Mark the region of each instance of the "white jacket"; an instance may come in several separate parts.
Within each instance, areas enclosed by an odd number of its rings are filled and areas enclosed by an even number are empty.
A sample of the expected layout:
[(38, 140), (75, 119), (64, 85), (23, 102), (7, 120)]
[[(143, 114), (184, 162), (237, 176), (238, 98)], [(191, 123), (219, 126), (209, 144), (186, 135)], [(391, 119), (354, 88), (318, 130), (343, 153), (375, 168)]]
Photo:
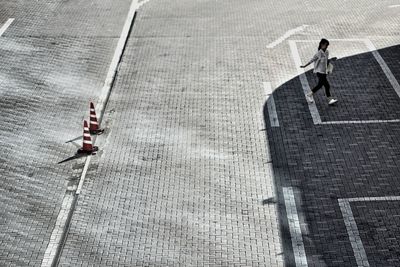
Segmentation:
[(327, 74), (327, 68), (329, 56), (329, 51), (327, 50), (324, 52), (321, 48), (306, 65), (313, 63), (314, 61), (314, 73), (318, 73)]

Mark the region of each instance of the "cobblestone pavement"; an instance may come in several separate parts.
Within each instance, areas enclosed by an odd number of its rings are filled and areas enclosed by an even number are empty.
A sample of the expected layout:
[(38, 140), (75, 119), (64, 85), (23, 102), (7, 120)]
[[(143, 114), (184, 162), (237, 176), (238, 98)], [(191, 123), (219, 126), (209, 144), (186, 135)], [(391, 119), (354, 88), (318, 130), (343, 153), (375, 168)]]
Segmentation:
[[(149, 1), (139, 11), (124, 56), (105, 116), (107, 128), (105, 133), (98, 140), (101, 151), (83, 187), (60, 261), (60, 266), (102, 266), (106, 265), (123, 266), (283, 266), (283, 261), (274, 196), (274, 189), (268, 159), (262, 113), (264, 97), (262, 86), (265, 69), (264, 59), (260, 55), (265, 49), (266, 41), (258, 34), (245, 35), (247, 27), (237, 20), (249, 20), (253, 15), (260, 15), (258, 5), (267, 5), (261, 1), (250, 4), (239, 1), (227, 2), (203, 1)], [(271, 198), (270, 203), (263, 204), (263, 200)], [(244, 8), (248, 11), (244, 15), (239, 12)], [(257, 25), (259, 31), (263, 25)]]
[[(399, 231), (398, 224), (400, 192), (399, 181), (399, 109), (400, 99), (397, 92), (400, 75), (400, 40), (394, 29), (400, 25), (399, 17), (393, 17), (394, 11), (390, 1), (377, 2), (367, 1), (348, 2), (344, 1), (325, 2), (317, 1), (322, 12), (330, 6), (329, 21), (318, 24), (318, 29), (313, 33), (317, 25), (310, 25), (308, 34), (290, 37), (285, 43), (284, 52), (275, 51), (275, 58), (281, 57), (282, 66), (278, 65), (272, 73), (276, 81), (272, 97), (265, 104), (264, 111), (276, 185), (278, 190), (282, 235), (285, 248), (293, 247), (286, 251), (286, 261), (289, 266), (399, 266)], [(314, 74), (309, 69), (304, 76), (298, 74), (295, 50), (304, 64), (315, 51), (321, 37), (331, 38), (330, 54), (341, 58), (335, 64), (335, 71), (330, 77), (333, 95), (340, 100), (335, 106), (328, 106), (323, 89), (314, 96), (315, 104), (307, 103), (303, 90), (304, 85), (314, 86), (316, 82)], [(364, 39), (370, 40), (383, 60), (379, 62), (375, 52), (370, 52)], [(315, 106), (321, 121), (315, 124)], [(281, 78), (289, 70), (293, 71), (291, 77)], [(291, 191), (296, 201), (291, 205)], [(272, 119), (278, 117), (279, 128)], [(352, 12), (357, 12), (358, 16), (348, 17)], [(293, 218), (297, 218), (300, 224), (298, 228)], [(317, 13), (314, 20), (321, 19)]]
[[(59, 266), (284, 266), (399, 266), (398, 215), (398, 171), (399, 94), (393, 86), (400, 78), (398, 30), (400, 26), (396, 1), (350, 1), (180, 0), (143, 0), (127, 45), (104, 117), (105, 133), (95, 141), (101, 151), (93, 158), (74, 212), (59, 262)], [(0, 39), (1, 62), (0, 67), (0, 143), (0, 191), (0, 266), (38, 266), (42, 262), (67, 186), (76, 185), (83, 168), (83, 159), (59, 165), (55, 163), (74, 154), (76, 147), (63, 142), (81, 135), (81, 118), (87, 115), (88, 100), (97, 100), (130, 3), (126, 1), (80, 1), (0, 1), (0, 26), (9, 18), (16, 18)], [(330, 78), (334, 95), (340, 99), (337, 105), (328, 107), (321, 91), (316, 95), (314, 104), (307, 104), (302, 87), (316, 83), (311, 71), (299, 76), (296, 53), (303, 62), (311, 57), (321, 36), (331, 39), (331, 55), (340, 57)], [(381, 60), (369, 49), (367, 39), (378, 49)]]
[(81, 170), (80, 161), (57, 166), (57, 162), (74, 154), (77, 148), (71, 144), (65, 144), (66, 141), (82, 135), (82, 119), (88, 112), (88, 100), (97, 98), (114, 51), (117, 38), (122, 27), (130, 1), (63, 1), (0, 1), (0, 28), (10, 17), (15, 19), (0, 38), (0, 178), (0, 266), (40, 266), (58, 214), (63, 196), (68, 185), (75, 182), (74, 169)]

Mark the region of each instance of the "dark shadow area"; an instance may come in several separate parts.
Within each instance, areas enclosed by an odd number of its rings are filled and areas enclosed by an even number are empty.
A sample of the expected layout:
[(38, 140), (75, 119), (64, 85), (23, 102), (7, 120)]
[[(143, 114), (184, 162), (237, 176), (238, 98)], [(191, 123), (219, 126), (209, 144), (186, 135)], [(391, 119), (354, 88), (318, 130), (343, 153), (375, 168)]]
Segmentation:
[(80, 154), (76, 153), (76, 154), (61, 161), (56, 164), (60, 164), (73, 160), (78, 159), (83, 157), (87, 157), (89, 155), (87, 154)]
[(274, 197), (269, 197), (271, 198), (264, 199), (262, 202), (263, 206), (264, 205), (276, 204), (277, 202)]
[(61, 164), (66, 162), (84, 157), (86, 157), (90, 155), (96, 155), (98, 148), (97, 146), (93, 146), (93, 149), (90, 151), (86, 151), (78, 144), (74, 142), (74, 141), (79, 139), (83, 137), (79, 137), (66, 142), (67, 143), (71, 143), (78, 149), (74, 155), (58, 162), (57, 164)]
[[(280, 127), (271, 127), (267, 101), (264, 106), (264, 117), (273, 166), (285, 257), (287, 266), (295, 266), (292, 246), (284, 202), (283, 187), (292, 187), (299, 193), (296, 197), (296, 205), (300, 215), (300, 221), (305, 223), (302, 228), (303, 239), (309, 266), (357, 266), (357, 264), (341, 210), (337, 199), (367, 197), (400, 196), (400, 190), (400, 122), (329, 124), (314, 124), (310, 112), (299, 77), (295, 77), (275, 89), (273, 96)], [(333, 121), (388, 120), (400, 119), (400, 99), (381, 67), (371, 52), (368, 52), (336, 60), (334, 72), (328, 78), (331, 84), (331, 92), (340, 101), (334, 106), (328, 106), (323, 88), (314, 97), (322, 122)], [(400, 201), (384, 202), (360, 202), (350, 204), (370, 266), (400, 266), (399, 250), (400, 246), (400, 233), (398, 225), (400, 213)], [(397, 81), (400, 81), (400, 44), (378, 50)], [(309, 70), (305, 75), (311, 88), (316, 85), (316, 76)], [(273, 199), (267, 199), (262, 204), (269, 204)]]
[(79, 136), (77, 137), (72, 139), (65, 142), (66, 143), (71, 143), (72, 142), (73, 143), (75, 141), (80, 140), (84, 137), (83, 136)]

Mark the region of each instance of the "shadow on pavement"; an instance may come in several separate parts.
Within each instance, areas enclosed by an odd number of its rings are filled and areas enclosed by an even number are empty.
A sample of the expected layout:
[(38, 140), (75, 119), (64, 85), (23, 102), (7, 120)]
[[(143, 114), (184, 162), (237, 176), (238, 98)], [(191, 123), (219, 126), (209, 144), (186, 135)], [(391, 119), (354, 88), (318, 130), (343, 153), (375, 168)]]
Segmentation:
[[(400, 122), (389, 121), (400, 119), (400, 98), (382, 67), (371, 52), (367, 52), (336, 60), (334, 72), (329, 76), (332, 94), (340, 101), (334, 106), (328, 106), (323, 87), (314, 97), (316, 107), (322, 122), (344, 122), (335, 124), (314, 124), (299, 75), (279, 86), (264, 105), (264, 117), (273, 166), (278, 199), (282, 238), (287, 266), (295, 266), (290, 231), (290, 225), (287, 218), (283, 188), (292, 188), (298, 213), (307, 260), (310, 266), (357, 266), (353, 248), (345, 223), (345, 218), (338, 203), (338, 199), (366, 197), (399, 196), (400, 192), (400, 137)], [(400, 227), (400, 202), (361, 201), (352, 203), (350, 207), (370, 266), (400, 266)], [(377, 50), (395, 79), (400, 82), (400, 45)], [(275, 105), (280, 127), (274, 127), (271, 123), (271, 100)], [(317, 83), (316, 76), (309, 70), (305, 75), (311, 88)], [(274, 203), (272, 199), (267, 199), (262, 204)]]

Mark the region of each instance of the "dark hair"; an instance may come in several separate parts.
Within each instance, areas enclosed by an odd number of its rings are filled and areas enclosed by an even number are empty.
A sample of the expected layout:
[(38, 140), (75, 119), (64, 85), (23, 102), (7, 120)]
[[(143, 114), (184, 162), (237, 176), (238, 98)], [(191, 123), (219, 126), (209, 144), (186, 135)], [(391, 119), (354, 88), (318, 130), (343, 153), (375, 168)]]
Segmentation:
[(318, 52), (320, 50), (322, 45), (325, 44), (329, 45), (329, 41), (326, 39), (322, 38), (320, 42), (318, 48)]

